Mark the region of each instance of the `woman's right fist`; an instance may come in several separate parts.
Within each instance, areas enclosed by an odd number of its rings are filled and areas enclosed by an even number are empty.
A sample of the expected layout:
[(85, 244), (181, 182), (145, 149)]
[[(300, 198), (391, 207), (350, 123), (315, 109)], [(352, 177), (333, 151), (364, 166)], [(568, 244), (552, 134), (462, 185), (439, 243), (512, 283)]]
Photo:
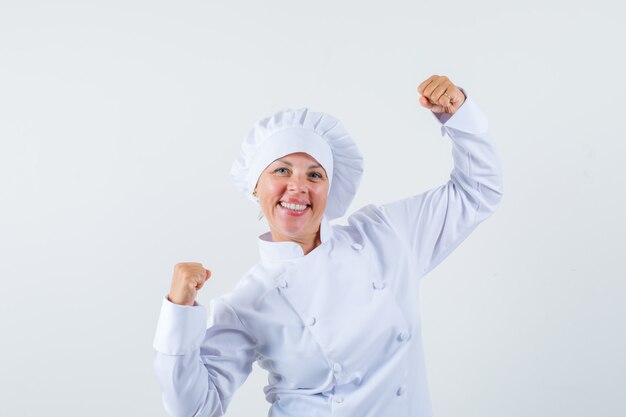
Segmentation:
[(193, 306), (197, 293), (211, 276), (211, 272), (203, 267), (201, 263), (187, 262), (185, 263), (177, 263), (174, 267), (173, 277), (170, 292), (168, 295), (168, 300), (175, 304)]

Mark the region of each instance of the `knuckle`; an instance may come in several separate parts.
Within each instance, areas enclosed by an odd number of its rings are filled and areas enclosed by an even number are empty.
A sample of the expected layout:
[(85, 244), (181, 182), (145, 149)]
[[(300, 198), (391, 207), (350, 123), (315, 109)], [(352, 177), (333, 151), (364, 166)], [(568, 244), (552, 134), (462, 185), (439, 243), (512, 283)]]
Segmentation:
[(190, 274), (188, 269), (182, 269), (178, 271), (177, 272), (176, 276), (178, 280), (185, 282), (189, 281), (192, 277), (192, 275)]

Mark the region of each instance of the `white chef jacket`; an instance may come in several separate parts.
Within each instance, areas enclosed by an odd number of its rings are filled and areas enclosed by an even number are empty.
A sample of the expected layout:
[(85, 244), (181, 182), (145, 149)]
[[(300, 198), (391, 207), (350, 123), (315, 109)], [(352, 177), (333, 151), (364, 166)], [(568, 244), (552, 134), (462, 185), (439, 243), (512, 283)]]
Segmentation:
[(268, 372), (268, 384), (263, 391), (271, 405), (269, 417), (432, 417), (422, 348), (419, 291), (420, 279), (442, 261), (497, 207), (502, 194), (499, 161), (490, 140), (486, 117), (468, 95), (466, 101), (454, 115), (434, 115), (441, 124), (441, 134), (451, 137), (454, 168), (446, 184), (417, 195), (384, 205), (367, 205), (348, 217), (348, 225), (331, 225), (323, 218), (320, 232), (321, 244), (305, 256), (300, 246), (292, 242), (272, 242), (270, 232), (259, 236), (260, 262), (247, 272), (231, 292), (211, 300), (209, 316), (203, 305), (182, 306), (163, 299), (154, 344), (154, 368), (161, 387), (165, 409), (173, 417), (192, 416), (215, 417), (224, 415), (236, 390), (247, 378), (255, 361)]

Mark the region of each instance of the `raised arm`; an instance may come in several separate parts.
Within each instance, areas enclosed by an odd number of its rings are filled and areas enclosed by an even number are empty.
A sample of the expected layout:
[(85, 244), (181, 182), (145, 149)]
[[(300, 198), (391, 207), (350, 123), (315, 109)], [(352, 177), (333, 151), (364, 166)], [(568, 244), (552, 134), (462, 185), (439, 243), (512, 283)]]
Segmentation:
[(407, 245), (414, 256), (421, 276), (433, 269), (449, 254), (484, 220), (496, 210), (502, 195), (502, 179), (499, 159), (493, 146), (486, 117), (470, 97), (463, 90), (451, 83), (447, 77), (433, 76), (420, 85), (418, 90), (423, 96), (419, 99), (422, 106), (430, 109), (441, 124), (442, 135), (448, 134), (452, 141), (452, 152), (454, 167), (446, 184), (417, 195), (381, 206), (384, 215)]
[[(210, 314), (207, 321), (207, 309), (195, 301), (195, 291), (188, 300), (190, 305), (175, 303), (168, 298), (177, 299), (176, 282), (184, 275), (187, 283), (178, 287), (199, 289), (206, 280), (210, 273), (198, 264), (187, 264), (187, 268), (177, 268), (175, 275), (173, 289), (168, 297), (164, 297), (154, 340), (154, 369), (161, 388), (163, 403), (167, 413), (172, 417), (218, 417), (225, 413), (232, 397), (237, 389), (244, 383), (251, 371), (256, 355), (256, 340), (247, 330), (231, 306), (221, 298), (214, 298), (210, 304)], [(198, 269), (200, 278), (194, 277), (193, 268)], [(196, 279), (201, 283), (191, 284)], [(187, 273), (180, 272), (186, 269)]]

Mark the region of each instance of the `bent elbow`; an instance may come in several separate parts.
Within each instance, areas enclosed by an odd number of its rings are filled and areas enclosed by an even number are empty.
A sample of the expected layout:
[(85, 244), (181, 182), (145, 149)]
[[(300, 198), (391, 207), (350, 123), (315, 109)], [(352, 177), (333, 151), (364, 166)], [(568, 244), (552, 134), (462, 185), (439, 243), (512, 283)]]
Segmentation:
[(162, 400), (165, 409), (168, 416), (173, 417), (221, 417), (225, 414), (225, 410), (217, 392), (213, 389), (209, 389), (207, 395), (199, 405), (193, 406), (190, 401), (181, 401), (181, 398), (174, 398), (163, 395)]
[(497, 209), (500, 205), (502, 198), (502, 186), (498, 187), (495, 187), (482, 190), (481, 195), (480, 207), (477, 214), (480, 218), (481, 221), (493, 214)]
[(168, 416), (173, 417), (220, 417), (224, 415), (226, 406), (211, 380), (201, 373), (201, 368), (194, 369), (183, 365), (187, 358), (181, 356), (165, 355), (157, 352), (153, 362), (153, 366), (162, 392), (162, 403)]

